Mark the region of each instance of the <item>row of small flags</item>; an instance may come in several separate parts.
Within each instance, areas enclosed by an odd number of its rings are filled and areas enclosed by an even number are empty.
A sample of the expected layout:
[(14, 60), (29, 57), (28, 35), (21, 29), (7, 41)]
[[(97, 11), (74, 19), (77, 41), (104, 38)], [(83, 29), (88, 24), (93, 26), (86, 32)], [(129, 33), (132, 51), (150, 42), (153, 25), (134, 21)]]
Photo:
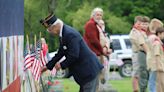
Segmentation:
[(42, 45), (41, 40), (39, 40), (36, 42), (36, 46), (32, 46), (32, 48), (29, 47), (29, 43), (27, 42), (24, 53), (24, 58), (25, 56), (24, 63), (24, 71), (27, 71), (25, 70), (30, 69), (32, 73), (35, 80), (38, 81), (39, 81), (41, 74), (41, 67), (45, 66), (47, 62), (47, 60), (45, 56), (43, 54)]
[[(48, 60), (47, 56), (44, 56), (43, 51), (41, 37), (41, 32), (40, 34), (40, 38), (37, 42), (36, 39), (36, 34), (34, 37), (34, 45), (29, 44), (29, 40), (28, 35), (26, 36), (27, 40), (24, 52), (24, 70), (25, 72), (28, 68), (30, 70), (32, 74), (34, 79), (39, 82), (40, 78), (42, 81), (41, 74), (41, 67), (45, 66), (48, 61)], [(54, 67), (51, 72), (50, 71), (51, 75), (55, 76), (56, 74), (56, 70)]]

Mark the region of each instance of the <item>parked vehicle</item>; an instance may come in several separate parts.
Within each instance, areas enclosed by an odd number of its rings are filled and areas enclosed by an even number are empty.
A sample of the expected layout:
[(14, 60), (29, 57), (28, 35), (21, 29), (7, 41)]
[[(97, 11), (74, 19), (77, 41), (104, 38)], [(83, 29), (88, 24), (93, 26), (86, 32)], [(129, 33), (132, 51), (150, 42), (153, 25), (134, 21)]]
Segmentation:
[(123, 62), (120, 58), (119, 59), (117, 54), (113, 52), (113, 53), (110, 54), (110, 59), (108, 60), (109, 64), (108, 62), (109, 65), (108, 65), (110, 68), (109, 72), (110, 71), (114, 71), (118, 70), (119, 66), (122, 66), (123, 64)]
[[(112, 56), (113, 53), (114, 55), (118, 57), (113, 57), (118, 59), (114, 59), (117, 60), (122, 60), (123, 62), (123, 64), (119, 66), (118, 66), (118, 70), (121, 76), (124, 77), (130, 77), (132, 72), (132, 54), (131, 43), (129, 39), (129, 36), (127, 35), (111, 35), (110, 38), (112, 41), (112, 47), (114, 51), (114, 52), (110, 55)], [(118, 61), (114, 62), (116, 63)], [(114, 64), (117, 65), (119, 65), (118, 64)]]

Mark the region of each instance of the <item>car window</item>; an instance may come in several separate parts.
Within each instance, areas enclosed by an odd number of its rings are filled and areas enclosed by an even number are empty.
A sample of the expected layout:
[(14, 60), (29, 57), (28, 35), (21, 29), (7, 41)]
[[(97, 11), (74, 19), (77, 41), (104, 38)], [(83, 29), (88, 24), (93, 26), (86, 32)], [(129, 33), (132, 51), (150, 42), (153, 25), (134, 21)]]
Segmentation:
[(131, 49), (132, 47), (131, 43), (129, 39), (124, 39), (125, 43), (127, 49)]
[(119, 39), (113, 39), (112, 41), (113, 49), (116, 50), (121, 50), (121, 45)]

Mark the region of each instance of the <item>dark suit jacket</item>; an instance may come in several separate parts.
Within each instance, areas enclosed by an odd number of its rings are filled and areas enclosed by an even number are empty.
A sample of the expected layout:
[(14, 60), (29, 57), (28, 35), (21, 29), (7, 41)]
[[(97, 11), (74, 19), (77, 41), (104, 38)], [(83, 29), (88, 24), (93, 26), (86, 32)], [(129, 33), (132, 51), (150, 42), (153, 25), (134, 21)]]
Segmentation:
[(94, 20), (94, 19), (91, 18), (85, 25), (85, 27), (84, 40), (85, 40), (87, 44), (94, 53), (96, 53), (97, 56), (99, 56), (103, 54), (103, 50), (101, 45), (100, 44), (99, 33), (98, 29), (96, 25), (97, 24)]
[(46, 65), (49, 70), (52, 70), (54, 66), (59, 60), (60, 59), (65, 55), (66, 59), (66, 60), (61, 63), (61, 65), (62, 69), (69, 68), (70, 71), (74, 77), (76, 82), (80, 85), (84, 85), (86, 83), (90, 81), (96, 77), (103, 67), (99, 62), (96, 55), (91, 51), (84, 41), (81, 36), (76, 30), (69, 26), (65, 25), (63, 27), (62, 38), (60, 42), (60, 45), (58, 53), (53, 57), (51, 61), (46, 64), (48, 65)]

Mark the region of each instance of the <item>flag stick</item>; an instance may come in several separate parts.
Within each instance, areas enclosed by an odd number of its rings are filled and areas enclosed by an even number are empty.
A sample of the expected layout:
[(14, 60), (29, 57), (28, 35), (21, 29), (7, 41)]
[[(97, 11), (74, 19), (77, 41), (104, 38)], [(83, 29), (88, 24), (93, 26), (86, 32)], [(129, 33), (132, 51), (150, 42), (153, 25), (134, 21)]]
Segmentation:
[[(26, 71), (25, 71), (27, 75), (27, 79), (28, 78), (31, 91), (32, 92), (32, 88), (31, 81), (30, 79), (28, 70)], [(28, 48), (27, 46), (28, 52), (29, 53), (30, 53), (30, 49), (29, 45), (30, 45), (29, 43), (29, 39), (28, 35), (26, 35), (26, 39), (27, 43), (26, 41)]]
[[(40, 80), (42, 87), (43, 92), (47, 92), (46, 91), (43, 84), (42, 75), (40, 75)], [(35, 49), (36, 47), (36, 34), (35, 37), (35, 42), (34, 40), (35, 44)], [(41, 33), (40, 31), (40, 36), (39, 41), (41, 38)]]
[(40, 38), (39, 38), (40, 40), (42, 35), (40, 31)]
[(34, 46), (36, 49), (36, 35), (34, 35)]
[(42, 76), (40, 76), (40, 80), (42, 87), (43, 92), (47, 92), (44, 87), (43, 83)]
[(28, 35), (26, 35), (27, 43), (28, 45), (29, 43), (29, 39)]
[(27, 71), (29, 70), (26, 71), (29, 82), (30, 87), (31, 91), (32, 92), (32, 88), (30, 79), (29, 74)]
[[(36, 50), (36, 33), (34, 36), (34, 47)], [(36, 86), (36, 82), (35, 81), (35, 85), (37, 89), (37, 92), (39, 92), (39, 89), (37, 85)]]

